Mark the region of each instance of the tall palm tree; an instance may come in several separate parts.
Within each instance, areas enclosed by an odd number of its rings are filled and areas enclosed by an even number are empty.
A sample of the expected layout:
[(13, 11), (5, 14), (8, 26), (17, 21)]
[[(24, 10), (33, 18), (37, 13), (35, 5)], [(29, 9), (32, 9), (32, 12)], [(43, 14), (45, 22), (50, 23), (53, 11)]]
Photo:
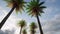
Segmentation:
[(35, 30), (37, 27), (35, 23), (36, 22), (32, 22), (30, 25), (30, 32), (31, 34), (35, 34), (36, 31)]
[(27, 32), (25, 28), (23, 31), (23, 34), (27, 34)]
[(20, 28), (21, 26), (20, 30), (20, 34), (21, 34), (22, 30), (22, 28), (26, 26), (26, 24), (25, 20), (21, 20), (21, 22), (20, 20), (18, 24), (19, 26)]
[(44, 13), (43, 9), (47, 7), (43, 6), (43, 4), (46, 2), (38, 2), (41, 0), (33, 0), (30, 2), (29, 3), (27, 6), (27, 10), (28, 9), (27, 13), (29, 13), (29, 15), (34, 16), (37, 18), (38, 23), (40, 32), (42, 33), (40, 34), (44, 34), (43, 33), (42, 27), (39, 19), (39, 15), (40, 17), (42, 13)]
[(7, 6), (12, 8), (10, 11), (1, 22), (0, 25), (0, 30), (4, 24), (9, 17), (13, 11), (15, 9), (17, 13), (20, 9), (20, 13), (22, 9), (23, 11), (23, 7), (25, 7), (25, 3), (27, 3), (23, 1), (25, 0), (3, 0), (5, 1), (9, 4)]

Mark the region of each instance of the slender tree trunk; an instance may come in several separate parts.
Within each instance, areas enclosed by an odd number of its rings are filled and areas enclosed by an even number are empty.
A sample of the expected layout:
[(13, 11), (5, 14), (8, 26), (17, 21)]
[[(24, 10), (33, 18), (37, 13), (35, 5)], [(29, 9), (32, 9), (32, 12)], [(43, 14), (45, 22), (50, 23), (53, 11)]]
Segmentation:
[(11, 14), (15, 8), (17, 6), (13, 6), (15, 7), (12, 7), (11, 11), (7, 14), (1, 22), (0, 25), (0, 30), (4, 24)]
[(22, 30), (22, 28), (21, 26), (20, 33), (21, 34)]
[(38, 22), (40, 33), (41, 34), (43, 34), (43, 32), (41, 24), (38, 16), (36, 16)]

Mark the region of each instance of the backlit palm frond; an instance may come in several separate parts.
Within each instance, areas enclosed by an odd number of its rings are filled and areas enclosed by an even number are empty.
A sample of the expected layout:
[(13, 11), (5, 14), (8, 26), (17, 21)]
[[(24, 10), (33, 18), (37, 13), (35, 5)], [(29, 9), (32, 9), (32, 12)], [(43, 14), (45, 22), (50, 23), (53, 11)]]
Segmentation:
[(12, 7), (16, 5), (16, 8), (15, 9), (17, 13), (19, 11), (20, 13), (23, 9), (24, 11), (24, 9), (26, 2), (23, 1), (25, 0), (4, 0), (9, 4), (6, 6), (11, 7)]
[(12, 0), (3, 0), (6, 1), (7, 4), (8, 2), (7, 7), (12, 7), (13, 5)]
[(17, 13), (19, 10), (21, 14), (22, 10), (24, 10), (24, 9), (26, 2), (21, 2), (16, 8)]

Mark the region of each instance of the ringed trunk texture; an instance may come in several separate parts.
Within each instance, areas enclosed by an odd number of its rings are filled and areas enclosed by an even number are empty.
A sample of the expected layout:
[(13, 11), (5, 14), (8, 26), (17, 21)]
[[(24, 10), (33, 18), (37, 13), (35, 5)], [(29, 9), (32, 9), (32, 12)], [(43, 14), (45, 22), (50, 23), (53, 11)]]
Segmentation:
[(40, 33), (41, 34), (43, 34), (43, 32), (41, 24), (38, 16), (36, 16), (38, 22)]
[(22, 30), (22, 28), (21, 26), (20, 33), (21, 34)]
[(9, 17), (12, 13), (16, 6), (15, 6), (13, 7), (12, 7), (11, 11), (7, 14), (1, 22), (0, 25), (0, 30), (4, 24)]

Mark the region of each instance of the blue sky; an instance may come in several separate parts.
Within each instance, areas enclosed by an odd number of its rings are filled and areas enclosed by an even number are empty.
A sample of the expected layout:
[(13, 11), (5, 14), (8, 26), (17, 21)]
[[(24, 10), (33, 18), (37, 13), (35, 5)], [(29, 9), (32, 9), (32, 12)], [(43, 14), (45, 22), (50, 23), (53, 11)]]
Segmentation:
[[(44, 10), (45, 14), (44, 12), (41, 17), (40, 18), (40, 19), (44, 33), (47, 34), (59, 34), (60, 30), (60, 0), (42, 0), (40, 1), (45, 1), (45, 4), (44, 5), (48, 7), (45, 9)], [(34, 17), (32, 17), (27, 14), (25, 13), (27, 12), (23, 12), (21, 15), (20, 13), (16, 14), (15, 11), (14, 11), (6, 22), (2, 29), (0, 30), (4, 30), (2, 31), (9, 29), (7, 30), (12, 30), (14, 28), (17, 30), (15, 31), (19, 33), (19, 29), (18, 31), (19, 27), (18, 28), (16, 24), (19, 20), (23, 19), (26, 20), (26, 21), (29, 26), (29, 23), (34, 22), (32, 21), (37, 22), (36, 18)], [(0, 23), (1, 21), (4, 17), (5, 16), (6, 16), (8, 12), (9, 12), (11, 8), (5, 6), (8, 4), (2, 0), (0, 0)], [(28, 0), (24, 0), (28, 2), (30, 1)], [(38, 30), (37, 28), (37, 32), (40, 32)], [(25, 9), (25, 11), (26, 11), (26, 10)], [(16, 34), (17, 34), (17, 33), (16, 32)]]

